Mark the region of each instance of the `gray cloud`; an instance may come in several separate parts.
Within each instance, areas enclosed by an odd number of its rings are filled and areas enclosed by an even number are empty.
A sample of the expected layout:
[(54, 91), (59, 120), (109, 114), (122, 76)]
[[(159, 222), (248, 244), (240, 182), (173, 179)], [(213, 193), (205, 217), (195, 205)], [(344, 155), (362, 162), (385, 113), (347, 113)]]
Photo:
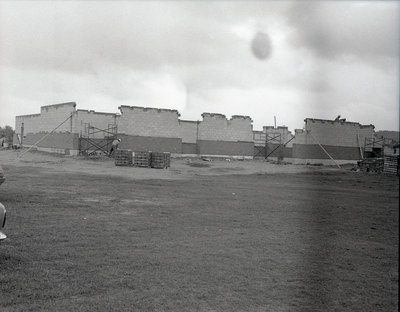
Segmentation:
[(394, 39), (399, 37), (399, 28), (400, 7), (397, 1), (368, 2), (328, 1), (303, 1), (293, 4), (288, 15), (288, 22), (293, 27), (294, 35), (291, 39), (296, 46), (310, 48), (318, 56), (324, 58), (339, 58), (345, 56), (353, 56), (368, 62), (382, 61), (382, 58), (398, 58), (399, 52), (398, 40)]
[[(114, 111), (120, 105), (157, 105), (182, 109), (183, 116), (197, 116), (204, 109), (227, 113), (252, 115), (257, 128), (263, 126), (272, 114), (278, 114), (291, 127), (300, 127), (305, 116), (330, 117), (336, 110), (347, 111), (349, 102), (363, 102), (372, 107), (379, 105), (394, 108), (398, 103), (391, 97), (382, 95), (390, 90), (376, 80), (397, 83), (398, 28), (393, 28), (399, 20), (397, 3), (366, 2), (362, 6), (352, 2), (316, 2), (222, 1), (201, 2), (197, 1), (118, 1), (0, 2), (0, 99), (2, 107), (7, 107), (7, 115), (17, 105), (22, 108), (16, 114), (38, 112), (39, 106), (56, 102), (77, 101), (80, 108)], [(269, 38), (273, 53), (264, 61), (255, 58), (250, 46), (256, 33), (265, 33)], [(369, 123), (374, 122), (376, 108), (364, 111), (358, 118)], [(185, 86), (190, 93), (190, 106), (183, 107)], [(364, 75), (372, 65), (379, 69), (380, 75)], [(348, 68), (352, 68), (347, 78), (339, 75)], [(367, 91), (374, 85), (376, 96), (371, 96)]]

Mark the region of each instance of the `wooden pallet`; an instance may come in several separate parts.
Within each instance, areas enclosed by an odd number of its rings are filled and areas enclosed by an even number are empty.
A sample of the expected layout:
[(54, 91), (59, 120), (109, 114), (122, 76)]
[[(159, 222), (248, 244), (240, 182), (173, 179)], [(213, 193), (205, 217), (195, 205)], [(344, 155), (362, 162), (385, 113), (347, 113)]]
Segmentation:
[(139, 152), (134, 152), (133, 162), (134, 166), (141, 167), (150, 167), (151, 163), (151, 153), (147, 151), (137, 151)]
[(116, 150), (114, 158), (115, 160), (115, 165), (118, 166), (131, 166), (132, 164), (132, 151), (130, 150)]
[(386, 156), (385, 155), (384, 160), (383, 172), (389, 174), (395, 174), (399, 175), (399, 156)]

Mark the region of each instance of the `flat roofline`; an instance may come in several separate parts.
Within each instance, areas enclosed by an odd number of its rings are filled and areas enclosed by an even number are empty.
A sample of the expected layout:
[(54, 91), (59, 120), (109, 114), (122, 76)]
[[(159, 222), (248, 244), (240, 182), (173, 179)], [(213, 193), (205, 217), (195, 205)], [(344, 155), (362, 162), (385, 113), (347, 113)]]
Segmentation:
[(43, 108), (55, 107), (67, 105), (71, 106), (72, 105), (74, 107), (76, 107), (76, 103), (74, 102), (66, 102), (64, 103), (54, 104), (42, 106), (40, 107)]
[(84, 112), (98, 114), (106, 115), (115, 116), (119, 116), (119, 114), (117, 113), (113, 113), (101, 112), (97, 112), (94, 110), (87, 110), (83, 109), (79, 109), (75, 111), (80, 112)]
[(39, 114), (31, 114), (21, 115), (17, 115), (16, 118), (19, 117), (36, 117), (41, 116), (40, 112)]
[(183, 120), (179, 119), (179, 122), (194, 123), (198, 123), (201, 121), (189, 120)]
[(371, 124), (369, 125), (363, 125), (358, 122), (351, 122), (340, 120), (331, 120), (323, 119), (311, 118), (307, 118), (303, 120), (305, 121), (303, 122), (307, 123), (307, 121), (316, 122), (314, 121), (321, 122), (338, 123), (344, 124), (348, 124), (357, 125), (361, 127), (370, 127), (375, 128), (375, 126)]
[(127, 108), (132, 110), (137, 109), (144, 111), (150, 110), (154, 110), (160, 112), (170, 112), (177, 113), (179, 117), (180, 115), (180, 114), (178, 110), (174, 109), (159, 108), (151, 107), (146, 107), (134, 106), (122, 105), (117, 108), (120, 110), (123, 108)]

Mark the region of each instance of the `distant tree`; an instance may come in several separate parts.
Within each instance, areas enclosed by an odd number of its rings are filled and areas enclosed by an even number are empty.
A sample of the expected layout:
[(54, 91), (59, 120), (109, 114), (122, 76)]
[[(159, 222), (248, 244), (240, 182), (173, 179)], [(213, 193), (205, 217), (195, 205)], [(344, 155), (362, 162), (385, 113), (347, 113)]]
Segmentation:
[(8, 142), (12, 143), (13, 139), (14, 131), (12, 127), (6, 125), (4, 128), (0, 127), (0, 138), (4, 136), (7, 140)]

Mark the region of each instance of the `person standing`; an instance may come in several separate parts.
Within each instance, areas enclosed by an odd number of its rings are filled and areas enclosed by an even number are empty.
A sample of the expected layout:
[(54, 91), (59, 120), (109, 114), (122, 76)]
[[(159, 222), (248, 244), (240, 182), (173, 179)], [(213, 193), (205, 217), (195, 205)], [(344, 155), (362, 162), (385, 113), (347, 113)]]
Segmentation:
[(111, 149), (109, 155), (112, 156), (118, 148), (118, 146), (121, 141), (121, 139), (115, 139), (112, 143)]

